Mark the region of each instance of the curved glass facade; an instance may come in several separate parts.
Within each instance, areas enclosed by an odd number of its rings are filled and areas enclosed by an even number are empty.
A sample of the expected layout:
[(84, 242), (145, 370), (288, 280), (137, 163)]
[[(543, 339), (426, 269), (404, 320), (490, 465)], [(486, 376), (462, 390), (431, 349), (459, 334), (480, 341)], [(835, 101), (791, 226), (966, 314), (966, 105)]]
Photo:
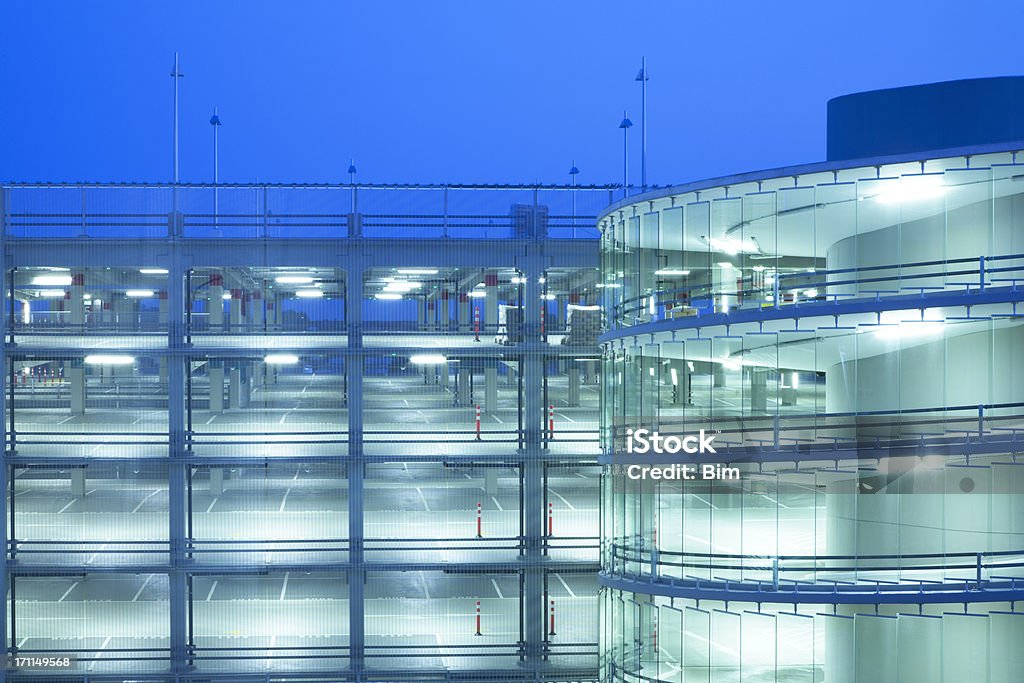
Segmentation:
[[(833, 163), (660, 190), (616, 204), (602, 218), (602, 286), (607, 323), (603, 344), (602, 665), (607, 681), (780, 680), (790, 681), (1020, 680), (1019, 644), (1024, 627), (1024, 459), (1024, 323), (1024, 153), (1009, 151), (853, 167)], [(713, 433), (717, 455), (627, 454), (627, 428), (682, 434)], [(655, 479), (670, 462), (735, 468), (739, 478)]]

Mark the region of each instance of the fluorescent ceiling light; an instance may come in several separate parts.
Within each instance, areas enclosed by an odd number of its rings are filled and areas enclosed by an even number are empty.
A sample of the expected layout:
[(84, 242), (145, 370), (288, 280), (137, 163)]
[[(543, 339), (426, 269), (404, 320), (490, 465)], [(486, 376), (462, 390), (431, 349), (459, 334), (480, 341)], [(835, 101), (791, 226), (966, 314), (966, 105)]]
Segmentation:
[(422, 287), (421, 283), (410, 281), (406, 282), (402, 281), (392, 281), (385, 285), (383, 291), (390, 292), (407, 292)]
[(87, 355), (84, 359), (84, 363), (91, 365), (128, 365), (135, 363), (135, 358), (128, 355)]
[(678, 377), (676, 368), (670, 368), (671, 382), (673, 386), (678, 386)]
[(944, 185), (942, 175), (921, 175), (919, 176), (904, 176), (895, 181), (891, 181), (886, 185), (881, 186), (880, 192), (872, 197), (885, 204), (894, 204), (904, 202), (931, 199), (943, 196), (948, 188)]
[(31, 283), (35, 285), (50, 286), (70, 286), (72, 283), (72, 277), (69, 275), (41, 275), (35, 277)]
[(468, 297), (475, 298), (482, 298), (487, 296), (486, 292), (482, 291), (472, 291), (468, 293)]
[(867, 329), (873, 332), (877, 339), (888, 340), (935, 335), (943, 333), (945, 326), (943, 322), (930, 321), (912, 322), (907, 321), (896, 324), (884, 324), (880, 326), (872, 326)]
[(514, 276), (510, 279), (513, 284), (525, 284), (526, 282), (526, 278), (524, 277)]
[(127, 297), (138, 298), (146, 298), (154, 296), (154, 290), (149, 290), (133, 289), (131, 290), (127, 290), (125, 293)]
[(142, 274), (147, 275), (164, 275), (169, 273), (168, 269), (156, 268), (143, 268), (138, 271)]
[(377, 294), (375, 298), (379, 300), (400, 300), (403, 298), (402, 294), (395, 292), (383, 292)]
[(397, 272), (404, 275), (436, 275), (439, 271), (436, 269), (420, 269), (413, 268), (409, 269), (398, 269)]
[(599, 283), (595, 285), (598, 288), (618, 288), (622, 287), (620, 283)]
[(577, 310), (592, 311), (596, 311), (600, 310), (600, 305), (591, 305), (567, 304), (567, 310)]
[(410, 363), (417, 365), (435, 365), (444, 364), (447, 362), (447, 358), (440, 354), (418, 354), (410, 356)]
[(296, 296), (303, 298), (321, 298), (324, 296), (324, 292), (320, 290), (308, 289), (296, 290)]
[(44, 290), (37, 290), (37, 297), (50, 298), (58, 297), (62, 298), (66, 295), (66, 291), (62, 289), (48, 289)]
[(275, 277), (275, 281), (280, 284), (309, 284), (313, 282), (314, 278), (310, 276), (294, 275), (287, 275), (283, 276), (279, 276)]
[(277, 353), (273, 354), (268, 354), (264, 359), (264, 363), (275, 365), (289, 365), (298, 363), (299, 359), (297, 355), (282, 353)]
[(542, 299), (551, 301), (556, 299), (556, 295), (551, 293), (549, 293), (542, 296)]
[(743, 240), (727, 237), (721, 238), (708, 238), (707, 241), (710, 247), (714, 250), (723, 252), (732, 255), (740, 253), (755, 253), (759, 251), (758, 247), (754, 244), (748, 243)]
[(813, 298), (818, 296), (818, 289), (809, 289), (802, 292), (804, 296), (809, 298)]
[(655, 271), (655, 275), (668, 276), (686, 276), (690, 274), (690, 270), (672, 269), (663, 269)]
[(232, 298), (231, 293), (228, 291), (222, 293), (222, 297), (220, 297), (224, 300), (229, 300)]

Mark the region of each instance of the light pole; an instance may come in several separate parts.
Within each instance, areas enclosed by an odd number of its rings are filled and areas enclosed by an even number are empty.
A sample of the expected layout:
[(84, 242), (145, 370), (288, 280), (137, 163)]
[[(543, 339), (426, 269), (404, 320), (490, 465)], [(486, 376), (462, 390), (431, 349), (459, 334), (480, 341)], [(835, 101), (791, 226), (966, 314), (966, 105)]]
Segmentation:
[(646, 152), (647, 148), (646, 127), (646, 82), (650, 79), (646, 71), (646, 60), (643, 56), (641, 68), (635, 80), (641, 82), (641, 97), (641, 168), (642, 173), (641, 182), (641, 187), (645, 190), (647, 185), (646, 164)]
[(210, 123), (213, 129), (213, 178), (214, 186), (213, 190), (214, 208), (214, 227), (216, 228), (218, 224), (218, 190), (217, 186), (219, 179), (219, 129), (222, 124), (219, 117), (216, 105), (214, 111), (210, 119)]
[(179, 92), (178, 80), (185, 75), (180, 72), (179, 63), (179, 54), (175, 51), (174, 58), (174, 68), (170, 75), (173, 80), (173, 181), (176, 185), (179, 181), (179, 128), (178, 124)]
[(575, 237), (575, 229), (577, 205), (576, 204), (576, 177), (579, 173), (579, 169), (575, 166), (575, 161), (573, 160), (572, 165), (568, 172), (570, 176), (572, 188), (571, 192), (572, 206), (572, 217), (573, 237)]
[(351, 196), (351, 205), (353, 214), (357, 212), (357, 201), (355, 183), (355, 178), (357, 171), (354, 161), (355, 160), (350, 158), (350, 165), (348, 168), (348, 173), (350, 178)]
[(624, 109), (623, 118), (619, 126), (623, 131), (624, 150), (623, 161), (623, 180), (624, 196), (628, 196), (628, 131), (633, 125), (627, 114), (627, 110)]

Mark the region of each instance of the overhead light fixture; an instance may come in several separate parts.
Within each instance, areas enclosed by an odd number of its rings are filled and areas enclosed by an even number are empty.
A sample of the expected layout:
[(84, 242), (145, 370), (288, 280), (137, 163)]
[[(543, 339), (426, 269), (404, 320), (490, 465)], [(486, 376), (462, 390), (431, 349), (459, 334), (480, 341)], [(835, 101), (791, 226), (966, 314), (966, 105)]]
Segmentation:
[(375, 298), (379, 300), (400, 300), (403, 298), (402, 294), (395, 292), (383, 292), (376, 294)]
[(72, 283), (72, 277), (69, 275), (39, 275), (33, 279), (32, 284), (46, 286), (70, 286)]
[(670, 368), (671, 382), (673, 386), (678, 386), (678, 379), (677, 372), (676, 368)]
[(324, 292), (318, 289), (303, 289), (296, 291), (296, 296), (302, 298), (321, 298), (324, 296)]
[(729, 237), (722, 238), (705, 238), (706, 241), (713, 250), (723, 252), (731, 255), (735, 255), (739, 253), (757, 253), (759, 249), (752, 239), (750, 244), (743, 240)]
[(150, 290), (132, 289), (125, 292), (125, 296), (132, 298), (146, 298), (154, 296), (154, 291)]
[(386, 284), (383, 291), (392, 292), (407, 292), (421, 287), (423, 285), (419, 282), (407, 281), (393, 281)]
[(525, 284), (526, 282), (526, 277), (514, 276), (511, 279), (511, 283), (514, 284)]
[(295, 354), (276, 353), (274, 354), (268, 354), (264, 359), (265, 363), (273, 365), (290, 365), (298, 363), (299, 359)]
[(222, 297), (220, 297), (224, 300), (230, 300), (232, 297), (230, 292), (228, 291), (227, 291), (222, 293)]
[(410, 363), (416, 365), (438, 365), (447, 363), (447, 358), (440, 354), (417, 354), (410, 357)]
[(873, 198), (885, 204), (892, 204), (938, 198), (944, 195), (948, 188), (944, 184), (942, 175), (918, 175), (916, 176), (904, 176), (883, 186), (879, 193), (865, 198)]
[(84, 359), (84, 363), (90, 365), (127, 365), (135, 363), (135, 358), (128, 355), (87, 355)]
[(436, 275), (439, 271), (436, 269), (423, 269), (412, 268), (408, 269), (398, 269), (397, 272), (404, 275)]
[(567, 310), (571, 311), (575, 310), (592, 311), (598, 311), (602, 308), (598, 305), (589, 305), (571, 304), (567, 304)]
[(803, 291), (803, 296), (810, 298), (814, 298), (818, 296), (818, 289), (809, 289)]
[(756, 265), (752, 267), (752, 270), (756, 272), (763, 272), (765, 269), (765, 267), (761, 265)]
[(168, 269), (156, 268), (143, 268), (138, 271), (142, 274), (147, 275), (165, 275), (169, 273)]
[(472, 291), (467, 294), (468, 297), (475, 298), (482, 298), (487, 296), (486, 292), (477, 290), (478, 291)]
[(551, 301), (556, 299), (556, 295), (551, 293), (550, 293), (542, 295), (542, 299), (546, 300)]
[(314, 278), (310, 276), (294, 275), (275, 276), (275, 281), (280, 284), (309, 284), (313, 282)]
[(598, 288), (618, 288), (622, 287), (620, 283), (599, 283), (595, 285)]
[(666, 276), (686, 276), (690, 274), (690, 270), (670, 269), (663, 269), (655, 271), (655, 275)]
[(38, 297), (43, 298), (53, 298), (57, 297), (62, 298), (66, 296), (66, 291), (62, 289), (47, 289), (45, 290), (38, 290), (36, 293)]

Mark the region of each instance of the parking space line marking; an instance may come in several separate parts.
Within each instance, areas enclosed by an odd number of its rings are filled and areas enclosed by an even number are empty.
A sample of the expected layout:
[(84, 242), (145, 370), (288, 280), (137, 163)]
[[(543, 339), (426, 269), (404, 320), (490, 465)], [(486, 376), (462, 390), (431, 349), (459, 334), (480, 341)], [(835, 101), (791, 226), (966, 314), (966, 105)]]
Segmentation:
[(217, 417), (216, 413), (209, 418), (205, 424), (210, 425)]
[(504, 423), (501, 419), (496, 416), (498, 415), (492, 415), (493, 418), (500, 424), (504, 424)]
[(565, 503), (567, 507), (571, 510), (576, 510), (576, 508), (565, 498), (555, 490), (549, 486), (548, 491), (556, 496)]
[(419, 573), (423, 584), (423, 590), (425, 594), (426, 599), (431, 599), (431, 598), (425, 577), (424, 572), (420, 571)]
[(57, 514), (61, 514), (62, 513), (78, 500), (77, 496), (69, 502), (60, 509)]
[(155, 575), (150, 573), (144, 583), (140, 587), (134, 596), (131, 602), (137, 602), (139, 597), (145, 588)]
[(700, 496), (695, 494), (691, 494), (693, 497), (709, 506), (712, 510), (713, 509), (717, 510), (717, 507), (707, 500)]
[(495, 579), (491, 577), (491, 581), (499, 599), (505, 599)]
[(219, 499), (219, 496), (216, 496), (211, 502), (207, 509), (206, 508), (206, 513), (210, 513), (215, 505)]
[(554, 413), (571, 423), (575, 424), (576, 421), (569, 417), (563, 413), (559, 412)]
[(291, 487), (288, 487), (280, 505), (279, 512), (284, 512), (287, 499), (292, 489)]
[(70, 587), (64, 592), (57, 602), (63, 602), (65, 599), (74, 589), (79, 583), (79, 581), (74, 581)]
[(416, 487), (416, 491), (417, 491), (422, 501), (426, 511), (430, 512), (431, 511), (426, 499), (422, 491), (419, 487)]
[(555, 573), (555, 576), (559, 581), (568, 593), (570, 597), (575, 598), (577, 597), (559, 573)]
[(210, 601), (218, 584), (219, 580), (215, 579), (212, 584), (208, 593), (206, 597), (206, 601)]
[(89, 667), (89, 670), (93, 670), (95, 666), (96, 661), (100, 660), (100, 655), (102, 651), (106, 648), (113, 636), (107, 636), (101, 646), (97, 651), (96, 655), (93, 659)]
[(495, 504), (499, 511), (504, 511), (503, 507), (502, 507), (498, 501), (495, 496), (492, 495), (491, 498), (492, 500)]
[(283, 601), (285, 597), (286, 592), (290, 576), (290, 572), (287, 572), (286, 571), (279, 598), (279, 601)]
[(133, 514), (139, 511), (139, 510), (149, 498), (163, 490), (158, 488), (143, 498), (135, 507), (132, 511)]

